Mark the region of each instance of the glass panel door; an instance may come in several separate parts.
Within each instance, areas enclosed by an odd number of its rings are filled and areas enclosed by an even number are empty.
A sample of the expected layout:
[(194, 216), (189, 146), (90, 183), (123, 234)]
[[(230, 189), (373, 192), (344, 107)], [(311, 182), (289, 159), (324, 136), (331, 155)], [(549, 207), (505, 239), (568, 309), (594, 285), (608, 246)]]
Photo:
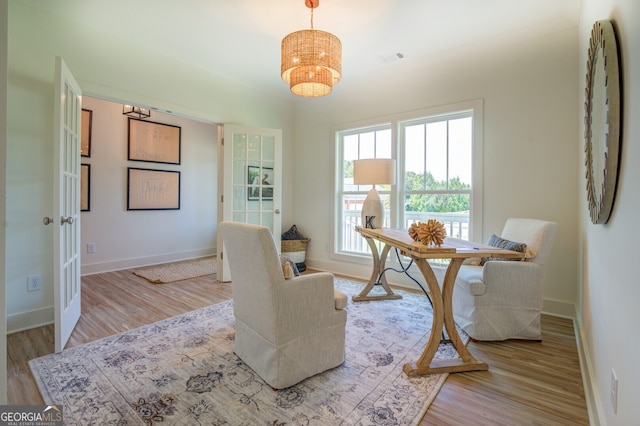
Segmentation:
[[(280, 129), (259, 129), (229, 125), (224, 125), (224, 153), (220, 158), (224, 158), (223, 170), (223, 195), (222, 220), (247, 223), (264, 226), (270, 229), (279, 248), (281, 231), (281, 218), (280, 214), (281, 196), (281, 133)], [(221, 281), (229, 281), (228, 268), (224, 259), (223, 242), (218, 237), (218, 276)]]

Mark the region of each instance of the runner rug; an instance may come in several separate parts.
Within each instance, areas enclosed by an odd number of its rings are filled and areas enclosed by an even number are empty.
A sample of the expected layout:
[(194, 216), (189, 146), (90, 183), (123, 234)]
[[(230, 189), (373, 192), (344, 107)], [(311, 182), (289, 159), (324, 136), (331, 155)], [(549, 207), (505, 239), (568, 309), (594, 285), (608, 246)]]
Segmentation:
[[(105, 424), (126, 425), (180, 424), (239, 425), (267, 424), (272, 425), (368, 425), (372, 424), (405, 425), (418, 423), (446, 379), (446, 374), (407, 378), (402, 369), (404, 363), (417, 361), (428, 339), (431, 322), (431, 307), (424, 295), (399, 291), (403, 299), (354, 303), (349, 299), (346, 335), (346, 362), (340, 366), (307, 379), (290, 388), (275, 391), (233, 354), (234, 324), (232, 301), (227, 301), (30, 361), (30, 367), (45, 404), (62, 404), (65, 425)], [(362, 289), (362, 284), (336, 278), (335, 285), (351, 297)], [(452, 346), (441, 344), (437, 358), (451, 358), (456, 356)]]
[(146, 279), (152, 283), (166, 283), (193, 278), (216, 273), (216, 262), (215, 257), (208, 257), (199, 259), (163, 264), (137, 269), (133, 271), (134, 274)]

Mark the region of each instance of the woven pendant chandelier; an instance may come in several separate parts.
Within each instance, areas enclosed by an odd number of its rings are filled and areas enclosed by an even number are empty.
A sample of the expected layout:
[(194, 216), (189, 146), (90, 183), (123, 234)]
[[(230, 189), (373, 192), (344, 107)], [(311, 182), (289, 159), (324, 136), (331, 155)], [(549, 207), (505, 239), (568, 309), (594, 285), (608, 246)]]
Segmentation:
[(298, 96), (309, 97), (320, 97), (330, 94), (334, 85), (341, 80), (341, 41), (331, 33), (313, 29), (313, 9), (319, 6), (319, 0), (305, 0), (305, 5), (311, 9), (311, 29), (297, 31), (289, 34), (282, 40), (281, 49), (281, 75), (283, 80), (290, 85), (291, 92)]

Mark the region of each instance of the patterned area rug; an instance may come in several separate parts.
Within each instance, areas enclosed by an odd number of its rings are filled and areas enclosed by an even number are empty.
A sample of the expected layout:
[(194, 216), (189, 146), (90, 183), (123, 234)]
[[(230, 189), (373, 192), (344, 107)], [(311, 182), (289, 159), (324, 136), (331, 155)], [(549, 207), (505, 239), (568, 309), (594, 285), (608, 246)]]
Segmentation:
[[(288, 389), (275, 391), (233, 354), (234, 326), (232, 301), (224, 302), (103, 339), (30, 361), (31, 370), (46, 404), (62, 404), (65, 425), (105, 424), (120, 425), (150, 425), (161, 423), (175, 425), (258, 425), (405, 425), (418, 423), (446, 379), (446, 374), (409, 378), (402, 371), (402, 364), (418, 360), (427, 341), (431, 322), (431, 308), (425, 296), (399, 291), (404, 297), (400, 300), (349, 303), (346, 336), (346, 361), (341, 366), (307, 379)], [(362, 289), (362, 284), (336, 278), (335, 285), (351, 297)], [(452, 358), (456, 354), (451, 346), (441, 344), (437, 358)]]
[(165, 283), (188, 279), (216, 273), (216, 262), (215, 257), (208, 257), (199, 259), (170, 263), (137, 269), (133, 271), (134, 274), (146, 279), (152, 283)]

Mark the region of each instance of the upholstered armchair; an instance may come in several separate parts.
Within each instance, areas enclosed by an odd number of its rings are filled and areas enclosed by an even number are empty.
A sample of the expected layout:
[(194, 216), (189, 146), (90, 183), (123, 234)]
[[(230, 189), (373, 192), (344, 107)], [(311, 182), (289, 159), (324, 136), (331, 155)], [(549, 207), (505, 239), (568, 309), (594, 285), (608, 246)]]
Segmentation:
[(513, 261), (501, 260), (487, 260), (478, 265), (470, 264), (463, 264), (458, 273), (453, 293), (453, 312), (456, 323), (475, 340), (495, 340), (518, 339), (541, 340), (540, 318), (543, 302), (543, 286), (545, 273), (557, 227), (556, 223), (532, 219), (511, 218), (506, 221), (501, 237), (506, 240), (526, 244), (525, 259)]
[(345, 358), (346, 294), (335, 290), (331, 273), (313, 273), (285, 279), (279, 255), (270, 231), (265, 227), (233, 222), (223, 222), (220, 226), (224, 247), (231, 274), (236, 332), (234, 346), (235, 353), (266, 382), (276, 390), (289, 387), (309, 377), (342, 364)]

